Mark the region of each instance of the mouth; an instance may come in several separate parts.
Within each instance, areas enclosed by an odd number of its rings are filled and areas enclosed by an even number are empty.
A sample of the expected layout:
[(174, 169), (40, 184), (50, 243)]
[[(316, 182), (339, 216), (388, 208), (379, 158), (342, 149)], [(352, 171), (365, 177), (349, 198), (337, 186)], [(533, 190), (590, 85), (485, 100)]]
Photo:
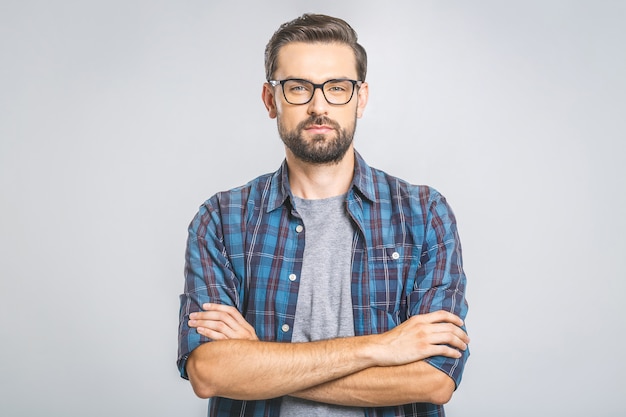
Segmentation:
[(306, 126), (304, 130), (312, 134), (323, 134), (328, 133), (334, 130), (334, 128), (330, 126), (326, 125), (308, 125), (310, 126)]

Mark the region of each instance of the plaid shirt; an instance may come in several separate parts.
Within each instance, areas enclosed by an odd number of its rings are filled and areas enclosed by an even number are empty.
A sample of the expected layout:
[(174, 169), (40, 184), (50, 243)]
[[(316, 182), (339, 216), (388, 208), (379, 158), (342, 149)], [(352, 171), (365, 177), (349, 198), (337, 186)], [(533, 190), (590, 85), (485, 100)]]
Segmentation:
[[(242, 187), (217, 194), (204, 203), (190, 225), (186, 254), (185, 289), (181, 297), (178, 365), (182, 377), (187, 378), (185, 365), (191, 351), (209, 340), (187, 326), (189, 313), (201, 311), (202, 303), (209, 302), (236, 306), (253, 326), (261, 341), (291, 342), (298, 292), (298, 280), (289, 280), (290, 274), (301, 275), (306, 230), (293, 204), (285, 161), (277, 172), (261, 176)], [(355, 335), (378, 334), (389, 330), (411, 316), (444, 309), (465, 319), (468, 307), (464, 296), (466, 279), (462, 268), (461, 249), (454, 216), (444, 198), (432, 188), (412, 185), (368, 166), (356, 152), (355, 173), (346, 200), (347, 210), (355, 225), (352, 261), (352, 297)], [(262, 401), (238, 401), (217, 397), (210, 400), (210, 416), (279, 416), (281, 398)], [(444, 416), (443, 407), (424, 403), (364, 409), (365, 416)], [(431, 357), (426, 361), (450, 376), (458, 386), (469, 351), (464, 351), (462, 358)]]

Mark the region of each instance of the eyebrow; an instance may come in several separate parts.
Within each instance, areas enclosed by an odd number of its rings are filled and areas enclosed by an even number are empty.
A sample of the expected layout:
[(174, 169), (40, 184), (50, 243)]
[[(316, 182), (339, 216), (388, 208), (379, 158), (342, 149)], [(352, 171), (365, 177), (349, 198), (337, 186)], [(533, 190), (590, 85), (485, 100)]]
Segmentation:
[[(329, 80), (346, 79), (353, 80), (358, 80), (358, 77), (353, 78), (348, 76), (334, 76), (336, 77), (332, 77), (325, 79), (327, 80), (321, 81), (324, 82)], [(290, 76), (292, 75), (288, 76), (282, 79), (299, 79), (308, 81), (313, 82), (310, 78), (299, 76)]]

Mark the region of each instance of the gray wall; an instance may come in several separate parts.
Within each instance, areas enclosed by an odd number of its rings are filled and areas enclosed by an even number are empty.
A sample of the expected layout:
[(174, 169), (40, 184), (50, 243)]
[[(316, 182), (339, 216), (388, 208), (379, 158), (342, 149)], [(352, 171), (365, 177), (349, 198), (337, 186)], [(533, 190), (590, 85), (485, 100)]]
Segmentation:
[(448, 407), (449, 416), (624, 416), (623, 349), (626, 316), (619, 304), (625, 291), (626, 173), (624, 169), (626, 113), (626, 2), (617, 1), (327, 1), (311, 2), (119, 1), (0, 1), (0, 414), (4, 416), (203, 416), (207, 402), (196, 399), (175, 368), (178, 297), (183, 285), (182, 269), (186, 227), (200, 203), (213, 194), (279, 167), (283, 153), (273, 120), (268, 119), (260, 99), (264, 45), (279, 24), (309, 10), (343, 16), (357, 29), (370, 57), (370, 104), (357, 130), (357, 148), (372, 165), (416, 183), (429, 183), (448, 197), (459, 219), (469, 283), (471, 356), (461, 387)]

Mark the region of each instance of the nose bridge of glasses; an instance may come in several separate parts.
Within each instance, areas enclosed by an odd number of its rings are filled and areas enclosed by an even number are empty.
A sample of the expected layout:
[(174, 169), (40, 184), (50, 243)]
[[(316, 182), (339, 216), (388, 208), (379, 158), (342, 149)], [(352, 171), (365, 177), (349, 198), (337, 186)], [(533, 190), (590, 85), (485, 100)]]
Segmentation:
[(315, 101), (315, 97), (316, 91), (318, 88), (320, 92), (322, 97), (325, 101), (326, 102), (330, 104), (330, 102), (328, 99), (324, 90), (326, 85), (326, 82), (325, 82), (321, 84), (317, 84), (310, 82), (312, 86), (311, 95), (310, 101)]

